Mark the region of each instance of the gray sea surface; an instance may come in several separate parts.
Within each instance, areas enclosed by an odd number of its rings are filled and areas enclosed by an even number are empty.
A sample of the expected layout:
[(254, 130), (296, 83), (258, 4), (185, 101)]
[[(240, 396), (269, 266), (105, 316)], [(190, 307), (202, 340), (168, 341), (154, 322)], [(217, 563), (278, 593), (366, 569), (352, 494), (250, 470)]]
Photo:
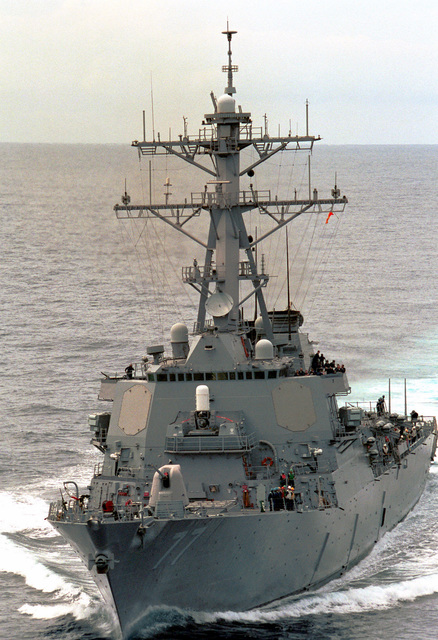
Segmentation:
[[(134, 202), (164, 201), (166, 177), (171, 180), (169, 202), (181, 202), (204, 189), (205, 177), (165, 159), (139, 161), (130, 145), (36, 145), (0, 144), (0, 244), (0, 409), (1, 420), (0, 479), (0, 640), (104, 640), (117, 640), (117, 630), (87, 572), (73, 552), (45, 521), (50, 500), (57, 499), (62, 481), (73, 478), (85, 487), (102, 455), (90, 446), (87, 414), (105, 409), (96, 399), (101, 372), (123, 371), (129, 362), (141, 359), (148, 344), (169, 344), (170, 325), (181, 320), (192, 326), (196, 316), (196, 298), (181, 282), (181, 267), (204, 261), (202, 252), (168, 227), (149, 220), (118, 221), (112, 208), (127, 188)], [(321, 197), (329, 196), (335, 182), (350, 201), (345, 213), (335, 212), (326, 224), (326, 214), (303, 215), (289, 228), (292, 300), (306, 318), (303, 327), (325, 355), (345, 364), (352, 391), (350, 399), (374, 402), (383, 392), (388, 396), (390, 378), (392, 410), (402, 413), (406, 405), (424, 415), (438, 415), (438, 192), (438, 146), (320, 146), (313, 153), (311, 190), (317, 188)], [(435, 639), (438, 634), (438, 468), (433, 464), (425, 493), (409, 517), (379, 543), (369, 557), (342, 578), (317, 591), (250, 612), (205, 614), (158, 608), (149, 612), (136, 638), (180, 639), (184, 638), (337, 639)], [(286, 197), (304, 197), (309, 190), (306, 157), (285, 152), (252, 178), (253, 187)], [(261, 244), (257, 258), (271, 277), (267, 295), (268, 305), (283, 309), (287, 302), (285, 236), (280, 233)], [(265, 216), (247, 215), (249, 232), (260, 235), (273, 223)], [(200, 218), (193, 221), (192, 232), (201, 235), (207, 223)], [(250, 318), (254, 311), (249, 303), (244, 312)], [(250, 178), (244, 177), (242, 188), (249, 189)]]

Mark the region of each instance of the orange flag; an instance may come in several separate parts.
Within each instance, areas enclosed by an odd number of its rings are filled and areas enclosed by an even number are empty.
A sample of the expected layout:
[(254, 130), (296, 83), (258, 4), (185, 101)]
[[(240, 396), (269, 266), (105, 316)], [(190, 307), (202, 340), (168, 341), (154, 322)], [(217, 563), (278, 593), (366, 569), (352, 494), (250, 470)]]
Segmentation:
[(327, 224), (331, 216), (333, 216), (333, 212), (331, 210), (328, 215), (325, 223)]

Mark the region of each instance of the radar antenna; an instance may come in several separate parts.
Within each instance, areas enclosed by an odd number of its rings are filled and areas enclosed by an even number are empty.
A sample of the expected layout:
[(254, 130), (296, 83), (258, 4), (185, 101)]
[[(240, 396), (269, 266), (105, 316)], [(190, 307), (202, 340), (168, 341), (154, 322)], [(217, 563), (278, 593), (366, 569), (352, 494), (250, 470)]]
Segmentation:
[(229, 25), (227, 20), (227, 30), (222, 32), (223, 34), (227, 35), (228, 43), (228, 65), (224, 65), (222, 68), (222, 71), (227, 73), (228, 80), (228, 84), (224, 92), (231, 96), (237, 91), (233, 85), (233, 73), (238, 71), (238, 65), (232, 65), (232, 57), (231, 44), (232, 36), (238, 32), (229, 29)]

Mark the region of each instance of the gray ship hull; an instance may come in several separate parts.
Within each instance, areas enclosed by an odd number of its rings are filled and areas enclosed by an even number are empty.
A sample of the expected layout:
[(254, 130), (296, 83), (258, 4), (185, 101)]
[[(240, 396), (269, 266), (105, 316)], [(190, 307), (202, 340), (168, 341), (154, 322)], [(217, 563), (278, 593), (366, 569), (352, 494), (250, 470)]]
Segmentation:
[[(345, 495), (338, 508), (307, 511), (241, 512), (215, 517), (154, 520), (142, 537), (138, 535), (139, 522), (103, 522), (95, 531), (86, 523), (52, 522), (53, 526), (75, 547), (86, 563), (98, 553), (105, 552), (114, 558), (113, 567), (100, 575), (93, 566), (92, 574), (105, 600), (115, 608), (125, 638), (151, 606), (172, 606), (202, 611), (247, 610), (308, 589), (317, 587), (340, 575), (367, 555), (377, 541), (401, 521), (417, 502), (424, 488), (435, 443), (435, 436), (431, 435), (403, 459), (401, 466), (395, 465), (355, 493)], [(348, 470), (344, 482), (347, 487)]]

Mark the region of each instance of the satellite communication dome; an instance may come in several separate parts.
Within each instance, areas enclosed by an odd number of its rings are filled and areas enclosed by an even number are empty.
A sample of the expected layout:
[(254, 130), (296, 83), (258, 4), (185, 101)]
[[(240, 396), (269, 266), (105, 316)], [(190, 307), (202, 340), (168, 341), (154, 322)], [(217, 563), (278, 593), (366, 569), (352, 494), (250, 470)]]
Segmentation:
[(217, 109), (218, 113), (235, 113), (235, 101), (233, 97), (227, 94), (223, 94), (225, 95), (220, 96), (217, 102)]
[(255, 348), (255, 359), (264, 359), (262, 360), (271, 359), (274, 357), (274, 350), (272, 342), (266, 339), (262, 339), (257, 342)]
[(170, 335), (171, 333), (171, 343), (179, 343), (188, 342), (188, 329), (186, 325), (182, 323), (175, 323), (171, 328)]
[(254, 325), (257, 332), (260, 333), (264, 333), (264, 326), (263, 319), (260, 315), (255, 321)]
[(189, 352), (189, 348), (188, 329), (186, 325), (182, 323), (177, 323), (172, 326), (170, 334), (171, 336), (171, 344), (173, 357), (179, 359), (186, 358)]

